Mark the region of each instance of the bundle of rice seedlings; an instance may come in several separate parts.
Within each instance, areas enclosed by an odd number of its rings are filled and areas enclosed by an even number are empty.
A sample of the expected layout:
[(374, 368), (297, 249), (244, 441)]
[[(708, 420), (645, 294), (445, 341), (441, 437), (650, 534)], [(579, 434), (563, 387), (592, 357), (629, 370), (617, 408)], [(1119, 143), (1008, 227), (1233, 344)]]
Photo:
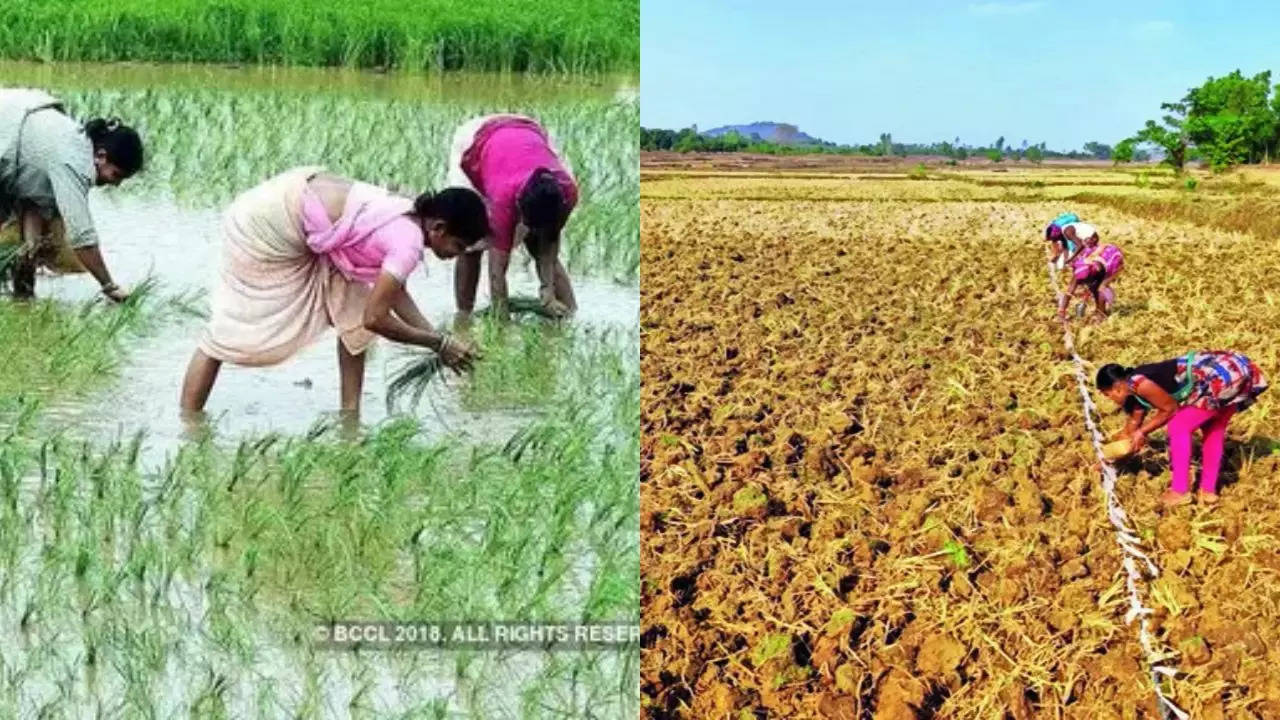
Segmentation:
[(411, 409), (417, 407), (430, 384), (438, 378), (443, 382), (444, 377), (442, 371), (445, 366), (439, 354), (433, 351), (427, 351), (421, 354), (411, 353), (415, 357), (393, 374), (389, 383), (386, 402), (389, 414), (401, 397), (409, 396)]
[[(531, 314), (550, 319), (562, 319), (546, 309), (538, 298), (523, 296), (513, 296), (508, 299), (508, 311), (513, 314)], [(478, 315), (485, 316), (492, 314), (493, 310), (491, 305), (478, 313)]]

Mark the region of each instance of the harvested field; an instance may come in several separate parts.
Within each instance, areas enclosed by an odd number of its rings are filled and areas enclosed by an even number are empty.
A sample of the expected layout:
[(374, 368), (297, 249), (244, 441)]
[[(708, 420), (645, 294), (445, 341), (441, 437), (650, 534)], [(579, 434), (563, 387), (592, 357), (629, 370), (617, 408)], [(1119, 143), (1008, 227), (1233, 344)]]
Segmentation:
[[(995, 187), (965, 176), (910, 182), (849, 178), (669, 177), (646, 167), (641, 183), (642, 287), (642, 705), (648, 718), (1148, 718), (1160, 717), (1135, 625), (1127, 624), (1123, 556), (1108, 520), (1076, 383), (1055, 314), (1040, 234), (1047, 219), (1067, 209), (1079, 213), (1127, 253), (1115, 314), (1103, 326), (1075, 328), (1076, 346), (1091, 372), (1104, 362), (1140, 363), (1205, 346), (1243, 351), (1273, 377), (1280, 373), (1280, 349), (1274, 341), (1280, 298), (1272, 281), (1280, 267), (1268, 241), (1229, 212), (1233, 226), (1125, 208), (1175, 192), (1139, 187), (1122, 172), (1107, 205), (1068, 200), (1096, 189), (1098, 171), (1040, 171), (1043, 187)], [(1157, 497), (1169, 482), (1163, 432), (1142, 456), (1122, 463), (1118, 495), (1162, 574), (1140, 587), (1155, 635), (1179, 673), (1162, 687), (1193, 718), (1280, 718), (1280, 596), (1273, 591), (1280, 566), (1279, 419), (1269, 394), (1230, 425), (1221, 505), (1158, 510)], [(1204, 192), (1196, 203), (1230, 205), (1236, 193)], [(1107, 414), (1103, 430), (1115, 430), (1121, 418)], [(1116, 408), (1094, 392), (1104, 413)]]

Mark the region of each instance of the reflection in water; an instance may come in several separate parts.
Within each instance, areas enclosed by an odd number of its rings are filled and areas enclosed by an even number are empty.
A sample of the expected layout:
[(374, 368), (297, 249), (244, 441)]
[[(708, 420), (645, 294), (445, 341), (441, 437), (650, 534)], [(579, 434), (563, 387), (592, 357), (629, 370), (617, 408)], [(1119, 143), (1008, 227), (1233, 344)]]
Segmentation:
[[(119, 195), (106, 198), (95, 193), (91, 197), (105, 255), (115, 277), (128, 287), (153, 274), (162, 279), (165, 294), (210, 287), (219, 256), (218, 211), (180, 208), (170, 200)], [(53, 422), (107, 435), (147, 427), (149, 453), (173, 448), (191, 429), (177, 407), (182, 377), (203, 325), (199, 319), (167, 322), (157, 333), (134, 341), (117, 382), (86, 397), (57, 404), (46, 413)], [(281, 365), (263, 368), (224, 366), (207, 406), (207, 422), (221, 437), (273, 431), (295, 434), (306, 432), (317, 420), (337, 417), (339, 394), (335, 335), (330, 334)], [(519, 413), (468, 413), (460, 401), (464, 380), (450, 379), (435, 385), (419, 411), (431, 436), (458, 433), (480, 439), (509, 435), (528, 420)], [(581, 309), (575, 323), (633, 328), (638, 324), (638, 288), (581, 276), (574, 281)], [(432, 323), (450, 323), (453, 311), (453, 265), (427, 253), (425, 273), (421, 268), (409, 279), (409, 290)], [(379, 339), (367, 364), (362, 407), (363, 423), (375, 423), (387, 418), (386, 387), (389, 378), (403, 363), (407, 348)], [(77, 301), (93, 297), (98, 289), (88, 276), (41, 277), (37, 289), (41, 294)], [(509, 283), (513, 295), (536, 295), (537, 279), (531, 262), (513, 262)], [(487, 304), (487, 287), (482, 282), (477, 307)]]
[(387, 73), (346, 68), (255, 66), (243, 67), (144, 63), (112, 64), (65, 62), (55, 64), (0, 60), (0, 74), (7, 86), (44, 86), (67, 83), (123, 89), (216, 89), (229, 91), (286, 90), (304, 93), (339, 94), (350, 98), (403, 99), (443, 99), (449, 102), (472, 101), (483, 104), (526, 101), (532, 96), (543, 102), (574, 101), (612, 95), (632, 103), (638, 99), (637, 77), (626, 74), (612, 74), (590, 77), (571, 77), (533, 74), (458, 72), (428, 74), (400, 72)]

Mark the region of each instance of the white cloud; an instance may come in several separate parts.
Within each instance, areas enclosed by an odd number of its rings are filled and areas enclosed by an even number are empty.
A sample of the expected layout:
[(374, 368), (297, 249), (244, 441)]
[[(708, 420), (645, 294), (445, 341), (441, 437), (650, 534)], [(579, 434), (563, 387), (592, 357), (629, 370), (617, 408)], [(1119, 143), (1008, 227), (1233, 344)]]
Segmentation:
[(1046, 3), (1040, 0), (1019, 2), (987, 2), (968, 5), (969, 12), (978, 15), (990, 16), (995, 15), (1022, 15), (1031, 13), (1043, 7)]
[(1165, 20), (1149, 20), (1137, 24), (1133, 29), (1134, 35), (1141, 39), (1157, 39), (1167, 37), (1173, 33), (1174, 25), (1171, 21)]

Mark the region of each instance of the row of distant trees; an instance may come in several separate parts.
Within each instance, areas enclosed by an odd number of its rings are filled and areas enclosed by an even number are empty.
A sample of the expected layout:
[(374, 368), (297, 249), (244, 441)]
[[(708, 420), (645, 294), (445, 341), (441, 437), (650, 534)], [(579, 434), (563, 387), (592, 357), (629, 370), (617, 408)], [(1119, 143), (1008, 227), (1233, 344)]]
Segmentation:
[[(1113, 147), (1097, 142), (1086, 143), (1082, 150), (1062, 152), (1048, 149), (1046, 143), (1030, 144), (1024, 139), (1019, 147), (1007, 145), (1003, 135), (988, 145), (971, 146), (962, 143), (958, 137), (952, 142), (945, 141), (925, 144), (895, 142), (890, 133), (882, 133), (876, 143), (849, 145), (821, 141), (810, 143), (778, 143), (763, 139), (754, 134), (748, 136), (732, 131), (713, 137), (699, 134), (694, 127), (678, 130), (641, 128), (641, 149), (683, 152), (746, 152), (781, 155), (816, 154), (832, 154), (883, 157), (917, 155), (943, 156), (958, 161), (974, 157), (985, 157), (995, 162), (1025, 160), (1036, 164), (1047, 159), (1112, 159)], [(1135, 147), (1129, 159), (1144, 159), (1145, 151)]]
[(894, 142), (890, 134), (882, 133), (878, 142), (858, 145), (838, 145), (833, 143), (781, 144), (732, 132), (716, 137), (704, 137), (690, 127), (679, 131), (641, 128), (641, 148), (647, 150), (729, 152), (734, 151), (779, 154), (827, 153), (874, 156), (942, 155), (957, 161), (980, 155), (998, 163), (1007, 159), (1040, 162), (1046, 159), (1110, 159), (1117, 163), (1151, 160), (1149, 149), (1158, 149), (1164, 162), (1180, 172), (1188, 162), (1203, 162), (1217, 172), (1238, 164), (1269, 162), (1280, 156), (1280, 85), (1272, 86), (1270, 70), (1246, 78), (1238, 69), (1223, 77), (1209, 78), (1202, 86), (1191, 88), (1180, 101), (1161, 104), (1165, 114), (1158, 120), (1150, 120), (1136, 133), (1112, 146), (1098, 142), (1086, 143), (1080, 151), (1059, 152), (1047, 149), (1044, 143), (1032, 145), (1024, 140), (1019, 147), (1006, 146), (1003, 136), (987, 146), (964, 146), (960, 141), (923, 144)]
[(1210, 77), (1203, 85), (1190, 89), (1180, 101), (1161, 104), (1165, 113), (1159, 121), (1150, 120), (1133, 136), (1117, 144), (1113, 155), (1118, 163), (1136, 159), (1134, 152), (1144, 144), (1156, 145), (1164, 152), (1164, 162), (1180, 172), (1188, 161), (1202, 161), (1217, 172), (1238, 164), (1268, 162), (1280, 155), (1280, 85), (1272, 86), (1270, 70), (1247, 78), (1238, 70), (1220, 78)]

